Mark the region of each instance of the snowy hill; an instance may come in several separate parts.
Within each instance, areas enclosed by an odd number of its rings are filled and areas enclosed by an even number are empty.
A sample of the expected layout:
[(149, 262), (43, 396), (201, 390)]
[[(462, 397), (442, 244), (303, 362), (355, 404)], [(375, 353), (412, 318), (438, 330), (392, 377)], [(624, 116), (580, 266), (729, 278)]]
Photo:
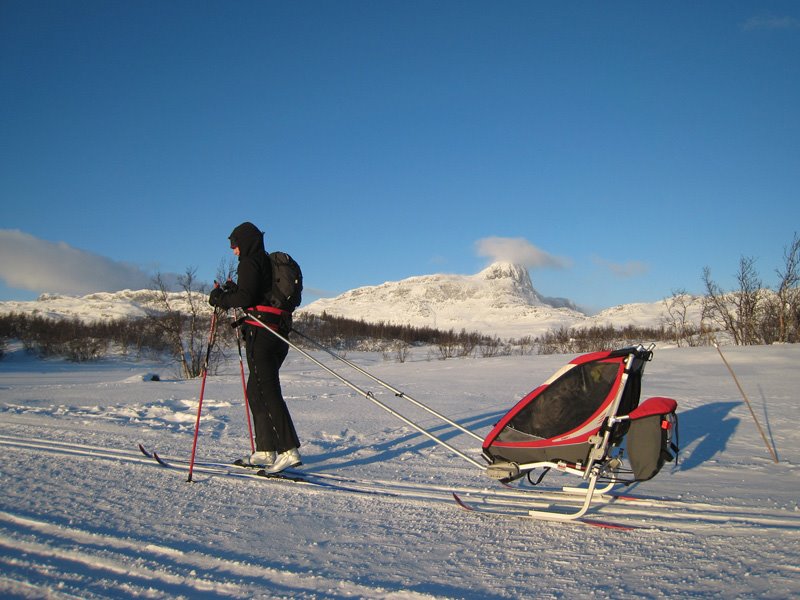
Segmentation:
[(505, 338), (516, 338), (541, 335), (552, 329), (563, 327), (585, 327), (610, 324), (618, 327), (628, 325), (656, 326), (660, 324), (664, 310), (663, 303), (635, 304), (611, 308), (591, 317), (580, 311), (571, 301), (561, 298), (547, 298), (536, 292), (526, 268), (517, 264), (498, 262), (474, 275), (434, 275), (413, 277), (399, 281), (354, 289), (334, 298), (318, 300), (304, 307), (304, 311), (315, 314), (326, 313), (341, 317), (416, 326), (428, 326), (439, 329), (476, 331)]
[[(33, 301), (10, 301), (0, 302), (0, 315), (12, 313), (34, 315), (49, 318), (76, 318), (87, 322), (92, 321), (143, 317), (147, 315), (149, 310), (160, 305), (158, 299), (158, 292), (151, 290), (124, 290), (117, 292), (99, 292), (83, 296), (71, 296), (56, 294), (43, 294)], [(176, 310), (187, 310), (184, 293), (169, 293), (169, 300)], [(204, 296), (196, 298), (202, 310), (209, 307)]]
[[(498, 262), (474, 275), (439, 274), (411, 277), (403, 280), (354, 289), (334, 298), (323, 298), (301, 308), (299, 312), (331, 315), (371, 322), (382, 322), (457, 331), (465, 330), (494, 335), (504, 339), (537, 336), (562, 327), (587, 327), (598, 325), (629, 326), (659, 326), (665, 313), (664, 302), (630, 304), (609, 308), (592, 317), (584, 314), (569, 299), (543, 297), (534, 287), (526, 268), (517, 264)], [(77, 318), (88, 321), (144, 316), (155, 304), (157, 293), (149, 290), (124, 291), (113, 293), (96, 293), (80, 297), (46, 294), (31, 302), (0, 302), (0, 314), (16, 313), (33, 314), (54, 318)], [(689, 314), (692, 322), (699, 323), (700, 304), (696, 302)], [(177, 308), (184, 299), (182, 293), (174, 293), (170, 300)], [(199, 306), (210, 311), (204, 297), (198, 299)]]
[(458, 331), (463, 329), (507, 337), (518, 337), (542, 333), (554, 327), (569, 326), (583, 322), (588, 318), (566, 299), (545, 299), (534, 288), (527, 270), (519, 265), (499, 262), (472, 276), (439, 274), (413, 277), (399, 281), (354, 289), (334, 298), (318, 300), (304, 307), (304, 311), (316, 314), (326, 312), (332, 315), (374, 322), (383, 322)]

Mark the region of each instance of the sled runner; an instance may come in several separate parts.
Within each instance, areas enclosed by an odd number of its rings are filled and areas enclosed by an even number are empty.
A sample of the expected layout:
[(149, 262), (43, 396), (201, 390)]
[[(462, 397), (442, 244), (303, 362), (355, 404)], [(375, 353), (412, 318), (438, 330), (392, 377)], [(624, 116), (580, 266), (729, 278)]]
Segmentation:
[[(531, 510), (530, 515), (548, 519), (565, 520), (580, 518), (587, 511), (595, 494), (608, 491), (616, 483), (630, 483), (649, 479), (656, 475), (665, 462), (672, 459), (678, 448), (672, 441), (677, 403), (670, 398), (650, 398), (639, 405), (642, 378), (645, 364), (652, 359), (652, 347), (638, 346), (611, 351), (592, 353), (577, 357), (525, 397), (499, 421), (483, 442), (483, 455), (490, 463), (486, 470), (490, 477), (507, 482), (526, 476), (534, 486), (552, 469), (581, 477), (586, 483), (585, 487), (569, 489), (582, 495), (582, 503), (567, 512), (555, 510)], [(623, 471), (623, 442), (626, 442), (631, 471)], [(534, 481), (532, 473), (536, 470), (542, 471)], [(598, 481), (606, 484), (602, 490), (597, 489)]]

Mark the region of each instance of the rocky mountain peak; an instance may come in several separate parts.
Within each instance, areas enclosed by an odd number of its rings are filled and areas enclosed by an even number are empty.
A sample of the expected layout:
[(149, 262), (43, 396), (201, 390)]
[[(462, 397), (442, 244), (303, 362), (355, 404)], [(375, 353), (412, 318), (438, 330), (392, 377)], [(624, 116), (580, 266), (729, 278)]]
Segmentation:
[(490, 265), (478, 274), (481, 278), (488, 280), (503, 279), (510, 279), (524, 287), (533, 288), (532, 283), (527, 268), (522, 265), (509, 262), (502, 262), (496, 262)]

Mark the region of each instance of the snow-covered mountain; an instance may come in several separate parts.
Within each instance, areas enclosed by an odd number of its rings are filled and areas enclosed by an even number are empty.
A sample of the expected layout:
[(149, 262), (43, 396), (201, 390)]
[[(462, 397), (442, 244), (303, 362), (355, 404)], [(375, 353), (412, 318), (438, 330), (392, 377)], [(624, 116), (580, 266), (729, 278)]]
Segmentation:
[(591, 317), (583, 313), (569, 299), (544, 297), (534, 288), (526, 267), (516, 264), (498, 261), (475, 275), (449, 275), (441, 274), (413, 277), (398, 281), (354, 289), (334, 298), (319, 299), (302, 309), (307, 312), (317, 314), (325, 312), (332, 315), (369, 321), (459, 330), (475, 331), (505, 338), (516, 338), (540, 335), (552, 329), (563, 327), (586, 327), (594, 325), (659, 325), (664, 310), (663, 303), (629, 305), (630, 309), (616, 307)]
[[(0, 302), (0, 315), (13, 313), (35, 315), (47, 318), (76, 318), (87, 322), (117, 319), (145, 317), (152, 309), (158, 310), (164, 306), (159, 299), (159, 293), (152, 290), (123, 290), (118, 292), (98, 292), (83, 296), (72, 296), (57, 294), (43, 294), (33, 301), (10, 301)], [(168, 293), (168, 301), (175, 310), (189, 310), (184, 293)], [(194, 298), (201, 310), (207, 308), (211, 312), (204, 295), (198, 296)]]
[[(594, 325), (635, 326), (659, 326), (666, 310), (663, 302), (624, 305), (609, 308), (594, 316), (585, 315), (569, 299), (544, 297), (534, 287), (527, 269), (517, 264), (498, 262), (473, 275), (438, 274), (412, 277), (403, 280), (354, 289), (334, 298), (323, 298), (298, 310), (313, 314), (326, 313), (347, 318), (459, 331), (463, 329), (506, 338), (537, 336), (561, 327), (589, 327)], [(46, 294), (31, 302), (0, 302), (0, 314), (23, 313), (52, 317), (73, 317), (89, 320), (144, 316), (155, 300), (156, 293), (148, 290), (134, 291), (127, 290), (114, 293), (96, 293), (81, 297)], [(182, 300), (182, 294), (174, 294), (171, 301), (177, 304)], [(208, 308), (203, 297), (198, 304)]]
[(588, 317), (567, 300), (543, 298), (534, 288), (526, 267), (498, 261), (473, 276), (440, 274), (412, 277), (399, 281), (354, 289), (334, 298), (319, 299), (302, 310), (316, 314), (327, 313), (332, 315), (374, 322), (383, 322), (458, 331), (462, 329), (506, 337), (521, 337), (525, 335), (536, 335), (555, 327), (573, 325), (584, 322)]

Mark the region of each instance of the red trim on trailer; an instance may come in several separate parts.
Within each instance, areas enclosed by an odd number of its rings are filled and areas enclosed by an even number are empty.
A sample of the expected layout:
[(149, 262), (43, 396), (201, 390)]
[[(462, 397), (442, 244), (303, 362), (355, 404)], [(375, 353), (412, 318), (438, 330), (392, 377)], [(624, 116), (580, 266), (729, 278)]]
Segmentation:
[(569, 364), (579, 365), (585, 363), (603, 359), (611, 356), (612, 352), (608, 351), (600, 351), (582, 355), (575, 358)]
[(663, 397), (651, 397), (640, 404), (637, 408), (630, 412), (628, 416), (632, 420), (638, 419), (659, 414), (667, 414), (675, 411), (677, 407), (677, 403), (674, 399)]

